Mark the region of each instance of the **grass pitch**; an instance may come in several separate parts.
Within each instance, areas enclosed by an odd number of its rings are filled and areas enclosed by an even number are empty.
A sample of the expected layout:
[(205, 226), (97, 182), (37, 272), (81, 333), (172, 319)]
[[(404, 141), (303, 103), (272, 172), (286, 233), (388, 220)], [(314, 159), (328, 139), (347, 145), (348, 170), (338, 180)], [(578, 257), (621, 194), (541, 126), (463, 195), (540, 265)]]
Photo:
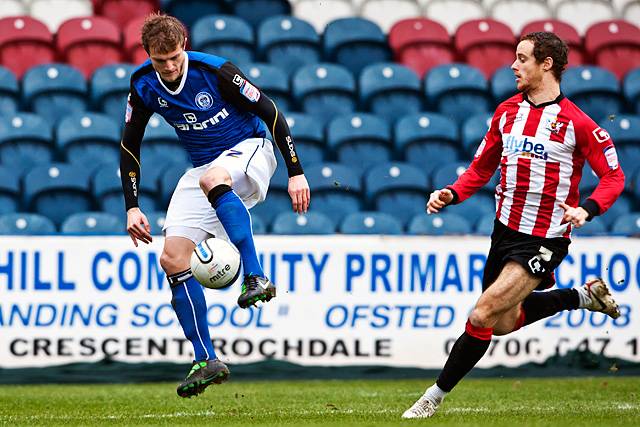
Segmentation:
[(500, 426), (640, 426), (640, 377), (601, 377), (592, 378), (464, 380), (446, 400), (434, 418), (426, 420), (402, 420), (400, 416), (433, 380), (232, 382), (218, 386), (211, 386), (198, 398), (184, 399), (177, 397), (174, 384), (4, 386), (0, 387), (0, 425), (53, 425), (76, 426), (107, 425), (212, 425), (265, 426), (286, 425), (296, 426), (313, 425), (332, 426), (365, 425)]

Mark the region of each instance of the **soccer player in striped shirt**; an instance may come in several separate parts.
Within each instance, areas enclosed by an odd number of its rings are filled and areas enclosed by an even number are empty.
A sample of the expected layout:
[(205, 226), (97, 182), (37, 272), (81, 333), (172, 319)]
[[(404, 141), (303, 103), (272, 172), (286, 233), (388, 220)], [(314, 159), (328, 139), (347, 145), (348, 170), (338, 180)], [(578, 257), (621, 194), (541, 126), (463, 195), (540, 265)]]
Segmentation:
[[(427, 204), (428, 214), (435, 214), (447, 205), (463, 202), (488, 182), (499, 166), (502, 178), (496, 189), (497, 212), (483, 279), (483, 291), (468, 319), (465, 330), (453, 346), (447, 361), (437, 380), (410, 409), (403, 414), (403, 418), (424, 418), (432, 416), (447, 394), (471, 370), (487, 351), (492, 335), (504, 335), (563, 310), (585, 309), (602, 312), (614, 318), (620, 315), (618, 307), (602, 279), (595, 279), (576, 289), (562, 289), (540, 292), (556, 283), (553, 272), (567, 254), (572, 228), (582, 226), (593, 217), (604, 213), (615, 201), (623, 190), (625, 176), (619, 165), (615, 148), (608, 134), (560, 92), (561, 75), (567, 64), (568, 49), (566, 44), (552, 32), (537, 32), (524, 35), (518, 44), (512, 68), (519, 93), (498, 105), (486, 135), (480, 145), (469, 168), (451, 185), (432, 193)], [(578, 187), (585, 159), (599, 177), (599, 185), (580, 205)]]

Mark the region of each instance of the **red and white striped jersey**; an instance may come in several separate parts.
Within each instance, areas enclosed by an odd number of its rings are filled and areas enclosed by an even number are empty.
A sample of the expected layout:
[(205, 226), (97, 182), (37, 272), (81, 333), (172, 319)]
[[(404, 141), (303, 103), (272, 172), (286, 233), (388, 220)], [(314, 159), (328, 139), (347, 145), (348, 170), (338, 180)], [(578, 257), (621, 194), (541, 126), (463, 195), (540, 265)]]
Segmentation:
[(526, 234), (543, 237), (570, 237), (571, 225), (562, 222), (564, 211), (558, 204), (562, 202), (575, 207), (580, 201), (578, 187), (585, 159), (600, 179), (598, 186), (588, 198), (597, 204), (600, 214), (604, 213), (615, 201), (624, 188), (624, 175), (619, 165), (615, 148), (609, 135), (574, 104), (561, 94), (556, 100), (537, 106), (533, 105), (520, 93), (498, 105), (489, 129), (478, 149), (470, 166), (450, 188), (457, 193), (459, 203), (464, 201), (489, 181), (499, 165), (501, 174), (500, 184), (496, 187), (497, 219), (510, 228)]

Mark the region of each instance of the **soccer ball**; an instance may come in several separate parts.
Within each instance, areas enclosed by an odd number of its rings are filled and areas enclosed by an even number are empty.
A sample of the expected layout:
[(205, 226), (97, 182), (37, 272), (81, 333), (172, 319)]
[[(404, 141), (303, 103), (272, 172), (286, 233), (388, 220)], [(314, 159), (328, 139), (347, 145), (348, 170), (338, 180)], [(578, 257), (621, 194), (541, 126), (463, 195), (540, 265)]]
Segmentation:
[(197, 245), (192, 254), (190, 260), (191, 270), (194, 276), (203, 286), (213, 289), (219, 289), (227, 287), (233, 284), (236, 280), (240, 272), (241, 262), (239, 251), (233, 244), (225, 240), (218, 238), (209, 238)]

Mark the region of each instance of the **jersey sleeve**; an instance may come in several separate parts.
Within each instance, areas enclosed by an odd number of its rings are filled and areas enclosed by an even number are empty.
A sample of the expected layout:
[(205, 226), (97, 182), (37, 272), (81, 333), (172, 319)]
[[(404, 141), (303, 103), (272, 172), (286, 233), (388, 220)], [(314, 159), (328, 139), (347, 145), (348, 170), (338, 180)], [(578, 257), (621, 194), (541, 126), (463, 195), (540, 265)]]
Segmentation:
[(226, 62), (217, 70), (218, 87), (223, 98), (241, 110), (249, 112), (263, 120), (269, 129), (274, 140), (285, 161), (289, 177), (303, 174), (303, 170), (287, 123), (284, 116), (278, 109), (276, 105), (267, 95), (254, 85), (246, 77), (237, 67), (230, 62)]
[(498, 166), (500, 161), (502, 150), (502, 134), (500, 128), (500, 121), (504, 113), (504, 109), (498, 108), (494, 114), (490, 127), (485, 135), (476, 152), (473, 160), (469, 167), (463, 174), (459, 176), (455, 183), (447, 187), (454, 193), (454, 199), (452, 203), (459, 203), (465, 200), (471, 196), (490, 181)]
[(132, 83), (127, 101), (124, 129), (120, 149), (120, 171), (125, 203), (125, 207), (127, 211), (132, 208), (138, 206), (138, 191), (140, 179), (140, 149), (146, 126), (153, 111), (147, 108)]

